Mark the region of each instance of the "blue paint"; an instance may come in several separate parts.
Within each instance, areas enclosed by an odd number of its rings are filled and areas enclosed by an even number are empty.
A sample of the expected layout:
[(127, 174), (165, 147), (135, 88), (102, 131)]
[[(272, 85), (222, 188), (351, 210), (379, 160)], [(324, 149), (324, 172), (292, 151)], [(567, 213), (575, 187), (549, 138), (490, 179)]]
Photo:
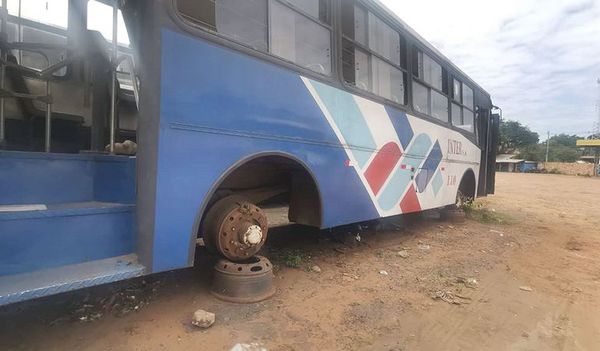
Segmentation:
[(0, 205), (29, 204), (49, 204), (94, 201), (101, 201), (131, 203), (135, 203), (135, 158), (119, 156), (98, 155), (54, 154), (23, 152), (0, 151)]
[(145, 268), (137, 262), (137, 255), (128, 255), (64, 266), (27, 273), (0, 277), (0, 305), (8, 304), (26, 300), (93, 286), (140, 276), (144, 273)]
[(315, 81), (311, 81), (312, 84), (341, 133), (345, 141), (357, 162), (360, 167), (363, 168), (372, 155), (377, 149), (376, 144), (369, 132), (369, 129), (364, 117), (352, 95), (346, 92)]
[(434, 176), (432, 181), (432, 185), (435, 197), (436, 196), (437, 196), (443, 185), (443, 178), (440, 171), (438, 170)]
[(425, 134), (419, 134), (409, 145), (404, 157), (401, 161), (401, 163), (407, 166), (407, 169), (397, 168), (389, 181), (385, 186), (381, 194), (378, 199), (378, 202), (382, 209), (388, 211), (395, 207), (400, 201), (402, 196), (405, 192), (408, 185), (412, 182), (412, 178), (414, 173), (412, 169), (418, 169), (430, 148), (432, 143), (430, 138)]
[(114, 159), (103, 157), (97, 157), (94, 163), (94, 201), (134, 204), (136, 200), (136, 165), (135, 158), (131, 157), (118, 157), (116, 162)]
[(522, 162), (519, 167), (521, 172), (528, 172), (537, 169), (537, 163), (533, 162)]
[(0, 212), (0, 276), (16, 274), (133, 253), (134, 248), (135, 186), (135, 158), (118, 156), (82, 154), (55, 154), (20, 152), (0, 152), (0, 205), (45, 204), (49, 209), (37, 211)]
[(411, 160), (407, 160), (407, 163), (416, 168), (420, 165), (422, 161), (426, 156), (430, 149), (432, 145), (432, 141), (427, 134), (419, 134), (413, 141), (409, 146), (405, 153), (405, 157)]
[(406, 150), (414, 135), (413, 129), (412, 128), (405, 113), (392, 107), (386, 106), (386, 110), (389, 116), (394, 128), (402, 146), (403, 150)]
[(322, 227), (326, 228), (378, 218), (378, 214), (355, 170), (345, 166), (347, 155), (325, 117), (301, 79), (296, 73), (210, 43), (167, 30), (162, 31), (161, 113), (158, 157), (154, 254), (152, 271), (161, 271), (185, 267), (191, 264), (189, 255), (194, 226), (202, 204), (210, 194), (211, 189), (226, 171), (240, 162), (255, 155), (270, 153), (286, 155), (303, 163), (315, 177), (321, 191), (323, 219)]
[[(423, 193), (429, 183), (441, 161), (443, 156), (441, 148), (438, 141), (436, 141), (427, 158), (421, 167), (421, 169), (417, 175), (417, 185), (419, 193)], [(419, 178), (423, 178), (422, 180)]]
[(135, 206), (131, 205), (103, 204), (92, 203), (73, 208), (63, 206), (45, 211), (0, 212), (0, 240), (3, 244), (0, 248), (0, 276), (22, 273), (127, 254), (133, 253), (134, 213)]

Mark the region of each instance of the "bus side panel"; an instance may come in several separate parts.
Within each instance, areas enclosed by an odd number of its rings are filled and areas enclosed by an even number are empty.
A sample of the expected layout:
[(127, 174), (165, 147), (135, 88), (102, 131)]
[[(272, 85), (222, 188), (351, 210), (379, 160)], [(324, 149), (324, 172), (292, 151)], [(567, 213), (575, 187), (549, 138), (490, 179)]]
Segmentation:
[(190, 264), (190, 237), (204, 201), (223, 174), (243, 160), (258, 154), (285, 154), (302, 161), (316, 178), (322, 196), (323, 228), (378, 218), (378, 214), (354, 169), (347, 166), (347, 155), (299, 76), (291, 72), (221, 47), (167, 30), (163, 30), (163, 53), (161, 75), (161, 117), (160, 126), (153, 272), (185, 267)]
[(479, 172), (480, 149), (460, 133), (313, 80), (301, 77), (296, 73), (202, 40), (163, 29), (162, 39), (161, 104), (153, 271), (162, 271), (191, 265), (194, 230), (204, 202), (226, 172), (250, 157), (269, 154), (287, 155), (304, 163), (316, 179), (322, 202), (322, 227), (326, 228), (439, 207), (454, 203), (458, 186), (464, 173), (472, 169), (476, 179)]

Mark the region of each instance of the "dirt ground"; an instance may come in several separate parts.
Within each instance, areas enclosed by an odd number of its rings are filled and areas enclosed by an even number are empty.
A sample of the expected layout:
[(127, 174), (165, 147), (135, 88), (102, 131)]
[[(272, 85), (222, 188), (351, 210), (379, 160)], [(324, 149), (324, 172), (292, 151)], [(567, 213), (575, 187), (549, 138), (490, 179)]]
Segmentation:
[[(554, 175), (502, 173), (497, 176), (497, 195), (480, 200), (466, 215), (455, 215), (448, 219), (436, 219), (434, 213), (423, 219), (393, 220), (361, 230), (361, 242), (355, 239), (355, 232), (317, 232), (295, 227), (273, 230), (266, 254), (276, 266), (276, 296), (262, 303), (242, 305), (221, 302), (209, 294), (209, 262), (200, 250), (199, 267), (42, 299), (0, 309), (0, 350), (230, 350), (237, 344), (259, 345), (270, 350), (600, 350), (600, 179)], [(192, 313), (200, 308), (217, 313), (216, 323), (206, 331), (189, 326)], [(317, 264), (321, 272), (310, 271)]]

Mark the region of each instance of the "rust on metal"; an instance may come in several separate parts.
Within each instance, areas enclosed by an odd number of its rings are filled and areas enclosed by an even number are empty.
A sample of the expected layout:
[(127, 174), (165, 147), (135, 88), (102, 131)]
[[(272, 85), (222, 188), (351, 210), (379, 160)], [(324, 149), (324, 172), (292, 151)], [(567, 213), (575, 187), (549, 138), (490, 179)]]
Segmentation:
[(244, 262), (232, 262), (225, 259), (221, 259), (214, 265), (214, 278), (211, 293), (218, 298), (225, 301), (239, 303), (252, 303), (262, 301), (272, 296), (275, 292), (273, 285), (273, 272), (271, 262), (266, 258), (262, 256), (254, 256)]
[(242, 261), (247, 260), (258, 252), (265, 242), (267, 237), (268, 225), (267, 218), (265, 214), (260, 208), (241, 197), (237, 196), (232, 196), (220, 200), (208, 212), (203, 231), (205, 245), (210, 249), (222, 255), (232, 261)]

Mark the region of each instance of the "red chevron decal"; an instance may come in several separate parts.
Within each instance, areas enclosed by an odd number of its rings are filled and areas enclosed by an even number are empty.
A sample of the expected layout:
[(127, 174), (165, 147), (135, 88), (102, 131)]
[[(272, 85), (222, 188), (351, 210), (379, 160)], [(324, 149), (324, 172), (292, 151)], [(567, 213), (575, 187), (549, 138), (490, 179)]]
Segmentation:
[(371, 189), (375, 195), (377, 195), (388, 178), (402, 155), (402, 153), (398, 145), (392, 141), (383, 146), (374, 158), (368, 167), (365, 173), (365, 177)]
[(414, 185), (411, 185), (404, 197), (400, 203), (400, 207), (403, 213), (410, 213), (417, 212), (421, 211), (421, 208)]

